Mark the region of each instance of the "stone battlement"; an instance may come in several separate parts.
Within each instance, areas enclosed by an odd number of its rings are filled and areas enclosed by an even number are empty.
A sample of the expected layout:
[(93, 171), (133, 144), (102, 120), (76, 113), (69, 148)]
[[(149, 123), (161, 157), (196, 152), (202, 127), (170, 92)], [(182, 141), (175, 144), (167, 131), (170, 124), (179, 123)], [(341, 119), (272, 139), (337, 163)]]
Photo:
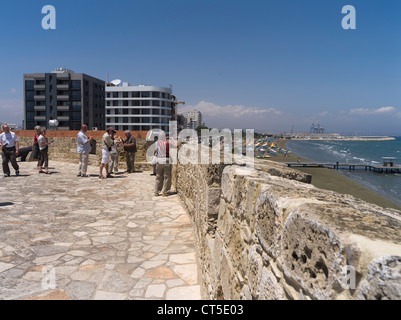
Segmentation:
[[(253, 170), (242, 165), (212, 164), (199, 165), (190, 159), (202, 147), (187, 144), (186, 153), (188, 158), (185, 164), (178, 164), (174, 174), (177, 192), (192, 220), (195, 230), (203, 291), (203, 297), (207, 299), (401, 299), (401, 212), (373, 205), (350, 196), (319, 189), (305, 182), (310, 182), (310, 176), (270, 161), (256, 162)], [(356, 284), (353, 288), (352, 278)]]

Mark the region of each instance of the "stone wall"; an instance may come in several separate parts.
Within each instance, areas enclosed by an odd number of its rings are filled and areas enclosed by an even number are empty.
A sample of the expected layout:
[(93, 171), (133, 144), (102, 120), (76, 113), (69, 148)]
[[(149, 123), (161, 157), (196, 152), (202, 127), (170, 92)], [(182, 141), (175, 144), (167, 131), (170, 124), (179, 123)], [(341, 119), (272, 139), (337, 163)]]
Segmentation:
[[(56, 141), (51, 145), (49, 147), (49, 156), (50, 166), (52, 160), (61, 161), (66, 161), (72, 163), (79, 163), (79, 156), (77, 153), (77, 145), (76, 138), (78, 131), (47, 131), (46, 135), (50, 141)], [(144, 170), (151, 170), (151, 166), (146, 161), (146, 151), (149, 144), (146, 141), (146, 132), (135, 132), (134, 135), (137, 141), (137, 151), (135, 159), (135, 169), (139, 171)], [(102, 154), (101, 142), (102, 142), (103, 131), (88, 131), (86, 135), (94, 137), (96, 143), (95, 154), (89, 154), (89, 165), (99, 166), (100, 165)], [(33, 142), (34, 131), (15, 131), (20, 141), (20, 147), (32, 146)], [(119, 170), (127, 170), (126, 166), (125, 153), (121, 145), (119, 148)], [(117, 132), (118, 136), (125, 138), (124, 133), (122, 132)], [(26, 160), (33, 160), (29, 155)]]
[[(212, 164), (198, 165), (193, 158), (199, 147), (187, 145), (187, 158), (175, 167), (174, 176), (178, 194), (191, 217), (195, 228), (203, 294), (205, 299), (401, 299), (401, 212), (382, 208), (362, 201), (350, 196), (319, 189), (305, 182), (310, 182), (310, 176), (271, 161), (256, 162), (254, 169), (238, 165)], [(348, 278), (355, 279), (355, 288), (352, 282)], [(354, 269), (355, 278), (351, 278)]]

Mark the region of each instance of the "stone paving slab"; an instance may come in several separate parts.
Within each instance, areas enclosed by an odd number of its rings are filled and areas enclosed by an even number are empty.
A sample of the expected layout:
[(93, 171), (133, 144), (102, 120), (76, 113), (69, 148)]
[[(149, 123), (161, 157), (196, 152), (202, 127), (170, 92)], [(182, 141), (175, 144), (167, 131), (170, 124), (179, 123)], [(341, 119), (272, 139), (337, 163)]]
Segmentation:
[(98, 167), (89, 167), (90, 178), (77, 178), (77, 164), (50, 161), (51, 175), (37, 174), (36, 163), (20, 163), (21, 177), (0, 178), (0, 299), (51, 299), (94, 300), (155, 299), (201, 299), (194, 235), (191, 223), (177, 196), (157, 197), (153, 195), (154, 178), (147, 172), (118, 175), (110, 179), (98, 179)]

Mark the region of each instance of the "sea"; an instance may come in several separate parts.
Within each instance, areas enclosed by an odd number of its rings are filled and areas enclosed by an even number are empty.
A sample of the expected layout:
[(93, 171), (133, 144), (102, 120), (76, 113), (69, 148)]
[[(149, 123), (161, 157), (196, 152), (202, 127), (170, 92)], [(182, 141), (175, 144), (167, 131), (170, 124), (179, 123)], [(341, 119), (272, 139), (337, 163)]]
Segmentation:
[[(401, 166), (401, 137), (396, 137), (396, 139), (391, 141), (297, 141), (293, 140), (286, 143), (286, 148), (296, 154), (304, 158), (317, 162), (330, 162), (351, 163), (361, 163), (380, 164), (383, 162), (382, 157), (397, 157), (396, 164)], [(396, 174), (376, 173), (372, 171), (365, 171), (364, 169), (348, 170), (343, 169), (339, 171), (356, 181), (392, 199), (401, 204), (401, 174)]]

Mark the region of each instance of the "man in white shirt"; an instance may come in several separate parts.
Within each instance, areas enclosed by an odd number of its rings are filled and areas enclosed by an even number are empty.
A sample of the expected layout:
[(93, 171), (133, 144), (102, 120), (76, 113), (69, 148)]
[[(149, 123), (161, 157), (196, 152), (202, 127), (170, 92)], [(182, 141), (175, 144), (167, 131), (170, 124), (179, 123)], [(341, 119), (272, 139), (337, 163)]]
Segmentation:
[(10, 177), (10, 169), (8, 163), (11, 162), (17, 176), (19, 175), (19, 166), (17, 163), (16, 159), (19, 154), (19, 144), (18, 139), (15, 133), (11, 132), (9, 126), (5, 123), (2, 128), (4, 132), (0, 134), (0, 146), (2, 150), (2, 162), (4, 177)]
[(88, 138), (86, 135), (87, 127), (86, 125), (83, 125), (80, 132), (78, 133), (77, 138), (77, 152), (80, 156), (78, 177), (89, 177), (89, 175), (87, 175), (87, 169), (89, 161), (89, 154), (91, 150), (91, 145), (90, 141), (94, 139), (91, 137)]

